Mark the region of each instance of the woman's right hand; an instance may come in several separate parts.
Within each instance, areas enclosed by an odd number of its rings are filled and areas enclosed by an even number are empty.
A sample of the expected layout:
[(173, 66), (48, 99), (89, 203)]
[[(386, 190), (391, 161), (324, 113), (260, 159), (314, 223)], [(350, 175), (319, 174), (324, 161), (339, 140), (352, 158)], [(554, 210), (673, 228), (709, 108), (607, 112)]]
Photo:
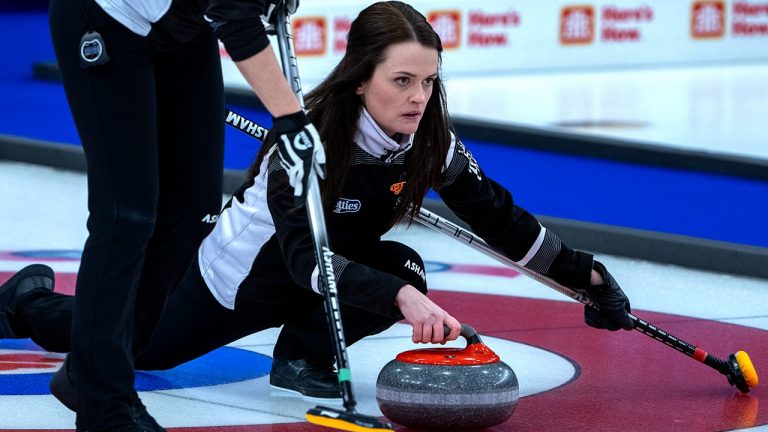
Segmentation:
[[(458, 338), (462, 327), (459, 322), (412, 285), (407, 285), (402, 286), (396, 297), (395, 303), (405, 318), (412, 326), (413, 330), (412, 341), (416, 343), (444, 343)], [(444, 332), (444, 325), (451, 329), (447, 337)]]

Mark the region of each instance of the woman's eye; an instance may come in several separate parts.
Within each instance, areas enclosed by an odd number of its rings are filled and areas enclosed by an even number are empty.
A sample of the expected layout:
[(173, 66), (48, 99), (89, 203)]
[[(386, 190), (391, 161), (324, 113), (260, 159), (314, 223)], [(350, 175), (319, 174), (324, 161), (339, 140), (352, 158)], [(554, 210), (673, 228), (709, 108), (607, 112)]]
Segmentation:
[(409, 82), (409, 78), (407, 77), (398, 77), (400, 78), (396, 78), (396, 82), (401, 85), (407, 85)]
[(424, 80), (424, 84), (426, 85), (430, 85), (430, 86), (434, 83), (435, 79), (436, 78), (428, 78)]

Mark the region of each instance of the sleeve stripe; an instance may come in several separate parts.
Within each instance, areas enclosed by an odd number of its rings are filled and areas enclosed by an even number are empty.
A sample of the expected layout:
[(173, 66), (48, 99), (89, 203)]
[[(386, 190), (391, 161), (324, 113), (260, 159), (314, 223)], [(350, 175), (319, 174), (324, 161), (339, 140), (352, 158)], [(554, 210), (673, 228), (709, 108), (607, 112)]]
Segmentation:
[(451, 142), (447, 153), (446, 158), (443, 169), (443, 171), (447, 170), (450, 166), (452, 162), (456, 144), (456, 139), (455, 135), (451, 132)]
[(311, 279), (310, 281), (312, 290), (320, 295), (321, 293), (319, 289), (319, 267), (316, 265), (311, 275)]
[(445, 164), (443, 168), (443, 174), (444, 178), (442, 186), (449, 186), (455, 181), (466, 167), (468, 163), (467, 158), (462, 155), (456, 155), (460, 152), (457, 150), (464, 147), (460, 142), (457, 142), (455, 136), (451, 133), (451, 144), (447, 155)]
[(520, 260), (515, 263), (525, 267), (534, 257), (539, 251), (544, 241), (547, 231), (545, 227), (541, 226), (540, 232), (537, 238), (531, 247), (526, 255)]
[[(332, 263), (334, 271), (334, 278), (338, 281), (349, 263), (347, 259), (337, 254), (333, 254), (332, 259)], [(320, 290), (319, 283), (319, 267), (316, 265), (314, 268), (310, 278), (310, 284), (313, 291), (319, 294), (323, 294)]]
[(549, 272), (550, 267), (560, 252), (562, 247), (562, 243), (558, 237), (554, 234), (542, 227), (542, 231), (538, 237), (536, 242), (524, 259), (524, 260), (535, 250), (534, 254), (524, 266), (529, 269), (541, 274), (545, 274)]

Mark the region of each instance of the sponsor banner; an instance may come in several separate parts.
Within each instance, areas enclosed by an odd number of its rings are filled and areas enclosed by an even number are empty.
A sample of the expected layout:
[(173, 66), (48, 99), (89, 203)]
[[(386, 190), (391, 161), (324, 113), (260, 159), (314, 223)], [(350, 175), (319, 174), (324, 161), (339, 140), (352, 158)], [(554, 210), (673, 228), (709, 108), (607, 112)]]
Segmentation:
[[(637, 67), (651, 65), (671, 65), (701, 62), (760, 60), (768, 60), (768, 0), (624, 0), (620, 1), (544, 0), (533, 2), (498, 0), (471, 2), (460, 0), (423, 0), (410, 3), (424, 14), (441, 37), (445, 49), (443, 67), (446, 77), (498, 73), (568, 69), (576, 67)], [(347, 34), (352, 20), (369, 2), (346, 0), (304, 1), (292, 21), (292, 32), (301, 75), (307, 89), (315, 84), (333, 68), (345, 51)], [(226, 83), (231, 87), (248, 87), (222, 47), (221, 51)], [(277, 54), (277, 45), (273, 40), (273, 48)]]

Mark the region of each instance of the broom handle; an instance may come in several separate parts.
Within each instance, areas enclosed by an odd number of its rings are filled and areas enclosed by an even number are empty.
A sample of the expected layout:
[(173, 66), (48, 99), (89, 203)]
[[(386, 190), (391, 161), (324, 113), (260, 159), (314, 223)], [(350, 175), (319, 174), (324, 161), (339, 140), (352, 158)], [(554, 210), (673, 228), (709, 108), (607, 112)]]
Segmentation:
[[(308, 189), (306, 205), (313, 239), (315, 257), (318, 264), (320, 288), (324, 298), (324, 306), (329, 329), (333, 339), (336, 358), (338, 365), (338, 377), (344, 406), (347, 411), (354, 411), (357, 404), (351, 382), (351, 376), (339, 306), (340, 304), (333, 269), (332, 257), (333, 253), (330, 249), (319, 186), (313, 162), (309, 176)], [(289, 18), (284, 1), (277, 6), (275, 28), (283, 72), (303, 109), (304, 101), (296, 58), (293, 49), (292, 36), (289, 31), (290, 25)]]

